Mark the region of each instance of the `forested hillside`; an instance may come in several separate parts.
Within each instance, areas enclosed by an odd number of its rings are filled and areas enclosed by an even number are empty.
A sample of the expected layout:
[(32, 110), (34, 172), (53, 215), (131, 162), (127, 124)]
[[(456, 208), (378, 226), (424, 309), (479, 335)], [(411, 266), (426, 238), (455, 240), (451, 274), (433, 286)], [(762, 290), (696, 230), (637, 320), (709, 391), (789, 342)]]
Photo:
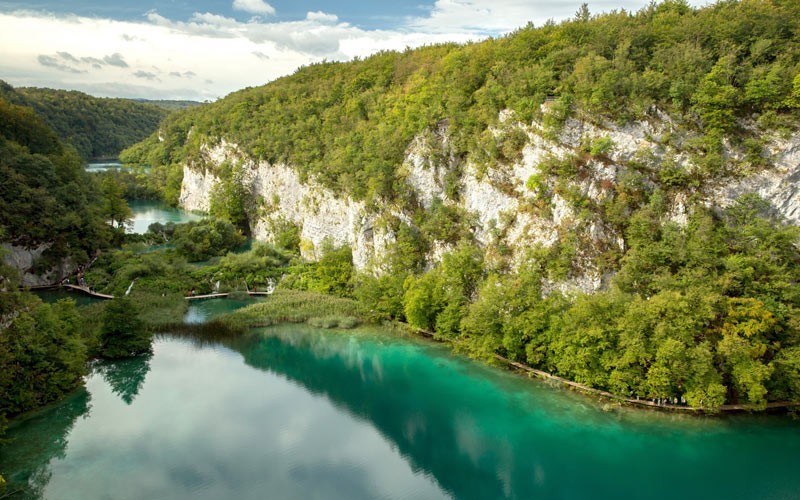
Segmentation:
[[(550, 100), (557, 111), (547, 118), (555, 126), (572, 114), (622, 123), (651, 116), (655, 108), (679, 121), (679, 127), (704, 133), (703, 138), (691, 148), (708, 158), (709, 176), (719, 167), (722, 137), (744, 141), (742, 118), (757, 118), (759, 127), (771, 129), (792, 124), (800, 103), (800, 40), (797, 35), (800, 4), (792, 0), (724, 1), (697, 11), (680, 1), (669, 0), (634, 13), (620, 12), (593, 17), (583, 10), (573, 21), (536, 28), (530, 26), (501, 38), (468, 45), (438, 45), (400, 53), (389, 52), (353, 62), (316, 64), (264, 86), (239, 91), (218, 102), (172, 116), (161, 130), (162, 144), (155, 135), (129, 152), (127, 158), (155, 165), (175, 165), (197, 154), (199, 144), (226, 138), (260, 160), (289, 163), (306, 175), (314, 175), (326, 185), (360, 199), (399, 197), (406, 188), (396, 175), (408, 145), (415, 136), (447, 125), (453, 154), (491, 165), (515, 156), (522, 142), (518, 133), (495, 138), (487, 128), (498, 123), (498, 112), (509, 108), (522, 123), (542, 116), (541, 104)], [(187, 138), (191, 126), (198, 132)]]
[(171, 111), (155, 104), (143, 103), (128, 99), (97, 98), (81, 92), (38, 88), (14, 88), (0, 80), (0, 97), (14, 104), (33, 108), (55, 132), (61, 140), (74, 146), (84, 160), (99, 158), (115, 158), (124, 149), (143, 139), (155, 131), (161, 121)]
[[(32, 273), (46, 274), (63, 266), (71, 273), (76, 265), (85, 265), (111, 238), (111, 230), (102, 211), (102, 198), (93, 178), (85, 172), (82, 160), (70, 146), (65, 146), (33, 109), (12, 104), (0, 97), (0, 230), (0, 301), (0, 436), (5, 428), (5, 419), (56, 401), (81, 386), (88, 356), (93, 355), (99, 345), (94, 327), (82, 320), (73, 301), (45, 304), (31, 293), (18, 290), (20, 271), (4, 261), (7, 253), (37, 250)], [(62, 276), (56, 273), (51, 278), (58, 281)]]
[(33, 272), (45, 273), (68, 257), (78, 264), (88, 261), (95, 251), (109, 241), (110, 233), (102, 214), (99, 191), (93, 180), (84, 170), (82, 161), (72, 148), (64, 146), (44, 121), (30, 108), (14, 105), (0, 98), (0, 176), (4, 180), (0, 185), (0, 242), (28, 249), (40, 247), (45, 248)]
[[(754, 175), (774, 173), (777, 184), (786, 183), (797, 164), (774, 168), (775, 150), (792, 162), (800, 105), (800, 3), (792, 0), (743, 0), (694, 9), (679, 0), (653, 4), (636, 13), (620, 12), (593, 16), (584, 8), (569, 22), (525, 27), (507, 36), (465, 46), (443, 45), (380, 54), (357, 62), (316, 64), (262, 87), (245, 89), (213, 104), (169, 116), (159, 132), (125, 152), (125, 159), (150, 164), (167, 200), (177, 203), (185, 171), (193, 174), (194, 189), (210, 189), (209, 210), (243, 226), (267, 225), (275, 241), (287, 233), (300, 234), (300, 248), (310, 248), (301, 215), (290, 221), (274, 218), (289, 197), (247, 179), (287, 176), (274, 165), (285, 164), (311, 184), (363, 205), (368, 235), (384, 230), (390, 241), (373, 269), (341, 276), (328, 292), (357, 298), (378, 319), (399, 319), (426, 330), (477, 356), (503, 356), (621, 396), (676, 401), (713, 409), (725, 403), (745, 403), (763, 409), (768, 401), (800, 401), (800, 255), (797, 228), (785, 221), (776, 207), (743, 188), (732, 203), (714, 190)], [(330, 216), (349, 204), (321, 196), (308, 198), (291, 210)], [(506, 210), (481, 227), (482, 206), (507, 198)], [(413, 168), (417, 178), (440, 173), (442, 193), (411, 183)], [(592, 273), (597, 284), (592, 290), (567, 286)], [(469, 210), (462, 198), (479, 190), (489, 194)], [(305, 280), (289, 277), (283, 287), (310, 287)], [(622, 155), (611, 133), (631, 143)], [(591, 129), (611, 131), (605, 137), (587, 134)]]

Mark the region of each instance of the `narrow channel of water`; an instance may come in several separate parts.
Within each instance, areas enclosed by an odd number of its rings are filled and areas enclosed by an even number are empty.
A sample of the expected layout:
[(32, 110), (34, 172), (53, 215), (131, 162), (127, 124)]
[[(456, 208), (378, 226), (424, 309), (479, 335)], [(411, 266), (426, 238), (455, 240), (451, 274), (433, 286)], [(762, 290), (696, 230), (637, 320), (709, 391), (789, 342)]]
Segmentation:
[(177, 224), (202, 219), (202, 215), (191, 213), (184, 210), (172, 207), (163, 202), (148, 200), (133, 200), (128, 202), (134, 216), (132, 226), (127, 232), (141, 234), (147, 232), (149, 226), (156, 222), (164, 224), (169, 222), (173, 222)]
[(119, 161), (115, 160), (105, 160), (101, 161), (99, 160), (90, 162), (86, 165), (85, 170), (90, 173), (104, 172), (104, 171), (121, 169), (123, 166)]
[(799, 491), (800, 423), (784, 417), (693, 418), (633, 410), (605, 412), (589, 399), (453, 356), (441, 347), (412, 339), (400, 339), (376, 332), (335, 332), (287, 324), (219, 344), (165, 335), (157, 340), (153, 357), (97, 365), (82, 391), (66, 402), (15, 425), (9, 434), (16, 440), (0, 450), (0, 470), (12, 483), (31, 482), (35, 497), (66, 499), (113, 498), (318, 498), (322, 499), (429, 498), (495, 499), (500, 498), (796, 498)]

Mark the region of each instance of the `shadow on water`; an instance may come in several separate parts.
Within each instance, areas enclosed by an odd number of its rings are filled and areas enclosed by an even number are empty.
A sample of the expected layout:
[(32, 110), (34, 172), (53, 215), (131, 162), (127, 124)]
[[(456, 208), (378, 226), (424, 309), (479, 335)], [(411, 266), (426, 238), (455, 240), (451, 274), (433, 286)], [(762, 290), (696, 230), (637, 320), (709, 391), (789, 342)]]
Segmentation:
[[(173, 333), (160, 335), (163, 349), (154, 356), (94, 366), (114, 394), (133, 409), (157, 402), (151, 409), (175, 404), (164, 419), (143, 422), (155, 453), (142, 455), (143, 464), (164, 456), (141, 476), (131, 475), (138, 488), (166, 468), (181, 469), (180, 480), (206, 481), (193, 467), (209, 466), (220, 492), (240, 491), (241, 498), (254, 498), (275, 484), (267, 482), (267, 472), (289, 473), (289, 484), (319, 486), (328, 498), (371, 498), (370, 480), (391, 477), (374, 472), (378, 464), (335, 458), (320, 461), (318, 452), (332, 432), (352, 439), (353, 452), (368, 458), (373, 447), (387, 446), (401, 456), (413, 473), (430, 479), (448, 495), (458, 499), (533, 498), (685, 498), (792, 498), (800, 489), (796, 468), (800, 447), (800, 426), (786, 419), (745, 417), (722, 419), (690, 418), (636, 411), (607, 412), (580, 396), (552, 389), (448, 354), (444, 348), (415, 340), (410, 341), (364, 331), (320, 331), (298, 324), (244, 332), (223, 329), (211, 316), (206, 323), (176, 326)], [(50, 479), (49, 464), (64, 455), (67, 437), (76, 419), (89, 412), (88, 395), (84, 390), (58, 409), (57, 419), (32, 417), (16, 426), (14, 437), (31, 442), (21, 453), (3, 460), (5, 473), (15, 486), (29, 481), (31, 486), (16, 498), (36, 498)], [(350, 416), (378, 431), (378, 443), (345, 427), (327, 428), (332, 413)], [(131, 443), (116, 449), (117, 471), (134, 467), (137, 446), (141, 454), (141, 434), (132, 433)], [(108, 445), (104, 439), (84, 449), (84, 455), (61, 466), (75, 468)], [(333, 413), (318, 412), (324, 407), (295, 396), (298, 388), (332, 403)], [(286, 457), (278, 445), (281, 437), (301, 439), (286, 450), (311, 453)], [(183, 495), (179, 489), (152, 491), (175, 498), (192, 498), (196, 492), (190, 488)], [(196, 383), (204, 388), (189, 406), (183, 398)], [(221, 365), (180, 367), (199, 359), (224, 361)], [(210, 349), (205, 354), (177, 349), (188, 341), (191, 346)], [(239, 372), (234, 385), (212, 383), (233, 373)], [(102, 413), (102, 391), (96, 394), (96, 413)], [(236, 418), (218, 410), (227, 401)], [(397, 498), (412, 497), (408, 491), (391, 490)], [(158, 358), (171, 344), (174, 357)], [(153, 388), (144, 388), (151, 365)], [(104, 425), (135, 429), (114, 420)], [(168, 436), (154, 432), (161, 427), (174, 430)], [(256, 371), (242, 368), (239, 354)], [(190, 426), (197, 415), (203, 417), (197, 429)], [(189, 439), (171, 441), (177, 431)], [(191, 370), (209, 371), (210, 380)], [(155, 400), (153, 390), (167, 395)], [(241, 389), (244, 395), (227, 398)], [(266, 378), (260, 371), (279, 376)]]

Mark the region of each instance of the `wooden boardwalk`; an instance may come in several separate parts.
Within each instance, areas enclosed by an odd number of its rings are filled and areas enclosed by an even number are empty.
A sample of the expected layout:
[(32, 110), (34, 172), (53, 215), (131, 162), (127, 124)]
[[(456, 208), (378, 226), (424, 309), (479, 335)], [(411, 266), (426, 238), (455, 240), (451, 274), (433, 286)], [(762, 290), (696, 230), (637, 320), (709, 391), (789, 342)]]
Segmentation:
[(32, 291), (41, 290), (54, 290), (60, 288), (65, 288), (78, 291), (84, 294), (95, 298), (104, 299), (115, 299), (113, 295), (104, 294), (93, 291), (88, 287), (71, 284), (54, 284), (56, 285), (33, 286), (28, 289)]
[[(214, 299), (215, 298), (224, 298), (228, 297), (232, 293), (237, 293), (235, 292), (230, 292), (228, 293), (217, 293), (201, 295), (186, 296), (185, 299), (188, 300)], [(266, 296), (271, 295), (271, 292), (254, 292), (250, 291), (252, 292), (247, 292), (249, 296)]]
[[(116, 298), (113, 295), (105, 294), (93, 291), (88, 287), (71, 284), (58, 284), (54, 285), (50, 285), (30, 287), (29, 289), (33, 291), (38, 290), (52, 290), (62, 288), (78, 291), (84, 294), (95, 298), (107, 300)], [(199, 300), (204, 299), (227, 298), (232, 292), (226, 293), (217, 293), (201, 295), (187, 296), (184, 298), (187, 300)], [(266, 296), (271, 295), (271, 292), (262, 291), (252, 292), (253, 291), (247, 293), (250, 296)]]
[(85, 294), (95, 298), (104, 299), (113, 299), (116, 298), (112, 295), (104, 294), (93, 291), (88, 287), (84, 286), (80, 286), (71, 284), (65, 284), (60, 286), (61, 287), (79, 291)]

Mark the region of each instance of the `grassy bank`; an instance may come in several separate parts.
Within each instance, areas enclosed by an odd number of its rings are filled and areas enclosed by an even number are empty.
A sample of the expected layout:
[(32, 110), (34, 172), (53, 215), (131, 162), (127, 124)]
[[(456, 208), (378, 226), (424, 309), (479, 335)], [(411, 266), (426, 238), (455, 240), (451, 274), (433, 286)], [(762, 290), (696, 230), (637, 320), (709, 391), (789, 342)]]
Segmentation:
[(289, 290), (279, 289), (265, 301), (247, 307), (221, 317), (220, 321), (234, 328), (244, 328), (269, 326), (281, 323), (307, 323), (312, 326), (324, 328), (353, 328), (366, 321), (366, 312), (362, 305), (354, 300), (307, 291)]

